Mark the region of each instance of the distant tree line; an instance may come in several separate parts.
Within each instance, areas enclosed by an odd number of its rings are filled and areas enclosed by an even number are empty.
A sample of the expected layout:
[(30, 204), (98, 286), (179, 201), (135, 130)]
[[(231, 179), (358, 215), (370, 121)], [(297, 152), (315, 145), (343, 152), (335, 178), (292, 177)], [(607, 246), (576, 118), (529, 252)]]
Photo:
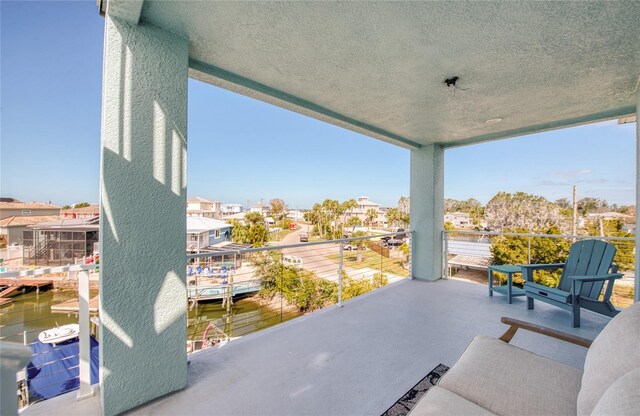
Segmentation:
[[(573, 230), (573, 208), (568, 199), (564, 198), (551, 202), (543, 197), (520, 192), (515, 193), (499, 192), (484, 207), (477, 201), (473, 199), (465, 201), (445, 200), (445, 212), (467, 212), (472, 219), (482, 218), (485, 222), (486, 229), (490, 231), (543, 234), (571, 234)], [(495, 264), (539, 264), (565, 262), (571, 243), (570, 239), (535, 237), (497, 236), (492, 238), (492, 254)], [(631, 237), (630, 233), (623, 231), (623, 221), (619, 219), (588, 218), (578, 230), (579, 235), (586, 236)], [(631, 216), (630, 221), (635, 222), (635, 206), (619, 206), (598, 198), (586, 197), (577, 201), (578, 215), (583, 216), (595, 213), (616, 212)], [(614, 260), (621, 270), (632, 270), (634, 266), (634, 241), (611, 241), (618, 249)], [(534, 280), (550, 286), (556, 286), (561, 272), (540, 271), (535, 273)], [(453, 228), (451, 224), (447, 224), (449, 229)]]

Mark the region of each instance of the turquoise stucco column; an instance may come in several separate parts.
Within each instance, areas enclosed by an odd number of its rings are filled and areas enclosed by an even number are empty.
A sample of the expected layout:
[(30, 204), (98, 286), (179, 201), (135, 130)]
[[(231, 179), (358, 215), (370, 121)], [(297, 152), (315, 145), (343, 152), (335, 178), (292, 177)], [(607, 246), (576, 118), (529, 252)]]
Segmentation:
[(412, 252), (412, 273), (414, 278), (424, 280), (435, 280), (442, 277), (442, 232), (444, 225), (444, 149), (439, 145), (433, 144), (411, 151), (410, 164), (410, 216), (411, 228), (414, 233)]
[(101, 325), (100, 348), (100, 371), (102, 403), (104, 415), (117, 414), (168, 393), (185, 387), (187, 379), (186, 332), (186, 290), (183, 277), (186, 264), (186, 159), (188, 48), (187, 40), (157, 27), (143, 24), (132, 26), (108, 14), (105, 18), (105, 34), (100, 183), (100, 313)]
[(638, 293), (640, 288), (640, 227), (640, 210), (637, 209), (640, 207), (640, 88), (638, 91), (638, 102), (636, 105), (636, 256), (635, 279), (635, 292), (632, 299), (636, 302), (640, 302), (640, 293)]

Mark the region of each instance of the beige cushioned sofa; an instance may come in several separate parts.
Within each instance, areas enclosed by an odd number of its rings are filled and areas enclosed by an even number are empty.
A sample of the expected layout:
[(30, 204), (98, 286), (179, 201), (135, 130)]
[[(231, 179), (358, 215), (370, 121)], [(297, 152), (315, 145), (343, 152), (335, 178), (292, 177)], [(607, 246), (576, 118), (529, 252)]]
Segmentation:
[[(411, 415), (492, 415), (640, 415), (640, 303), (629, 307), (610, 321), (592, 343), (587, 340), (542, 327), (504, 318), (503, 322), (511, 324), (511, 328), (499, 339), (479, 336), (474, 339), (458, 361), (445, 375), (412, 409)], [(508, 343), (518, 328), (530, 330), (584, 346), (589, 346), (584, 366), (584, 371), (537, 355)]]

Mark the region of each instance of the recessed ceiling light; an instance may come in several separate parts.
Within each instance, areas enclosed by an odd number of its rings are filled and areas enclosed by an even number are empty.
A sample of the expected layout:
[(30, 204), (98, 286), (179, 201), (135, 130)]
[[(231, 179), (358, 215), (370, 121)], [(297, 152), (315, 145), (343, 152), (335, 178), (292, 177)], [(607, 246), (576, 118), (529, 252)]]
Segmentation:
[(496, 118), (492, 118), (485, 121), (486, 124), (494, 124), (502, 121), (503, 119), (498, 117)]

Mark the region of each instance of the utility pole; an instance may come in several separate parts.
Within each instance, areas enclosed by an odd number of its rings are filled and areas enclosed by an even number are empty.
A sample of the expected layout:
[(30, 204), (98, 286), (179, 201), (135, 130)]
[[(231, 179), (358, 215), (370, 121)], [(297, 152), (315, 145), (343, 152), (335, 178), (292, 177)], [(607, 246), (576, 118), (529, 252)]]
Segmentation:
[[(577, 213), (577, 188), (574, 184), (573, 189), (573, 230), (572, 232), (573, 236), (576, 236), (577, 234), (577, 220), (578, 222)], [(573, 237), (572, 240), (573, 242), (577, 241), (575, 237)]]

